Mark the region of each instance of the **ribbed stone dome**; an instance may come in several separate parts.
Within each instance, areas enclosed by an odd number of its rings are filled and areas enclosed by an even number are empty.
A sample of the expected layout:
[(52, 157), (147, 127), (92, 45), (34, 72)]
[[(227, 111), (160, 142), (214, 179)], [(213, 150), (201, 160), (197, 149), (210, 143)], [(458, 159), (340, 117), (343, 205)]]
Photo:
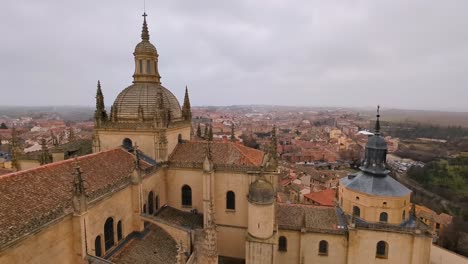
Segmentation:
[(275, 193), (272, 184), (262, 177), (257, 179), (257, 180), (250, 184), (249, 189), (248, 199), (251, 203), (262, 204), (272, 204), (275, 198)]
[(142, 41), (136, 45), (135, 49), (134, 54), (145, 54), (150, 53), (153, 55), (157, 55), (157, 51), (155, 47), (151, 42), (143, 40), (144, 41)]
[(182, 117), (181, 108), (177, 99), (170, 91), (159, 84), (155, 83), (136, 83), (124, 89), (117, 97), (113, 105), (114, 110), (117, 114), (117, 122), (139, 122), (139, 107), (141, 107), (143, 114), (143, 118), (145, 121), (149, 121), (153, 120), (156, 112), (160, 103), (159, 97), (162, 96), (163, 108), (165, 111), (170, 110), (171, 116), (171, 121), (180, 120)]

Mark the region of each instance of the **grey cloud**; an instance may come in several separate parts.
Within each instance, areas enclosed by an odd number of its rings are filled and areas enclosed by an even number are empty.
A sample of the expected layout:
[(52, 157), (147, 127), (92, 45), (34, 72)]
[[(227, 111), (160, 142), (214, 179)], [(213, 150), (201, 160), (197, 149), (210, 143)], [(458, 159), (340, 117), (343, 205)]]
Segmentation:
[[(468, 21), (465, 17), (468, 2), (462, 0), (436, 1), (379, 1), (371, 0), (337, 1), (285, 1), (190, 1), (175, 0), (171, 1), (146, 1), (151, 39), (160, 53), (160, 68), (163, 84), (181, 100), (185, 85), (189, 86), (193, 105), (266, 104), (325, 106), (366, 106), (380, 104), (395, 108), (457, 110), (467, 111), (468, 76), (465, 72), (468, 65)], [(0, 14), (0, 30), (2, 37), (0, 44), (0, 90), (10, 98), (2, 104), (27, 105), (68, 104), (93, 106), (96, 80), (102, 81), (106, 102), (109, 106), (121, 90), (131, 83), (133, 70), (133, 50), (140, 37), (142, 7), (134, 1), (30, 1), (4, 2)]]

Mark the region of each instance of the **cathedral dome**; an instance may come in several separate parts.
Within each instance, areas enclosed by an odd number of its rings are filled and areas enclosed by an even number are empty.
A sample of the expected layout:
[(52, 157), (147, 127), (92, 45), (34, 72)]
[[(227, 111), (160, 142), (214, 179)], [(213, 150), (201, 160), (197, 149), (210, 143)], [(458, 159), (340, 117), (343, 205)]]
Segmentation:
[(251, 184), (250, 185), (249, 190), (248, 199), (251, 203), (262, 204), (270, 204), (274, 202), (275, 196), (274, 188), (273, 188), (272, 184), (262, 177), (261, 177), (255, 181)]
[(145, 121), (152, 121), (160, 113), (169, 114), (168, 119), (172, 121), (179, 120), (182, 118), (182, 114), (180, 105), (176, 97), (167, 89), (161, 85), (156, 83), (134, 83), (134, 84), (124, 89), (117, 97), (113, 105), (114, 114), (116, 115), (116, 121), (120, 122)]

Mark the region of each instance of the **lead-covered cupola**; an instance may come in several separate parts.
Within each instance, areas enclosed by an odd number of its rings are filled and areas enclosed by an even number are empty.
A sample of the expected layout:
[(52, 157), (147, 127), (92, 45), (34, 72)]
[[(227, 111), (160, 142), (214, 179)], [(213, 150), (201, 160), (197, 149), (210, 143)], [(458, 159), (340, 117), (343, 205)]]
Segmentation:
[(380, 133), (380, 106), (378, 106), (377, 111), (375, 127), (374, 136), (369, 137), (368, 141), (366, 145), (365, 153), (365, 157), (362, 166), (359, 168), (363, 171), (371, 174), (377, 176), (386, 176), (389, 172), (386, 167), (387, 143)]

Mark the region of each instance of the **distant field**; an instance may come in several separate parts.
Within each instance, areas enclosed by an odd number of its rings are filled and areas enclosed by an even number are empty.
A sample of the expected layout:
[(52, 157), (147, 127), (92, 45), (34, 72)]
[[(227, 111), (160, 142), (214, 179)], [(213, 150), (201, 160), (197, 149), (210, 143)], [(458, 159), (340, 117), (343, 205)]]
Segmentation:
[[(416, 122), (444, 126), (460, 126), (468, 128), (468, 112), (442, 112), (436, 111), (414, 110), (386, 109), (381, 112), (382, 115), (381, 120), (385, 121), (396, 122)], [(375, 115), (375, 111), (360, 111), (364, 114), (371, 116)]]

